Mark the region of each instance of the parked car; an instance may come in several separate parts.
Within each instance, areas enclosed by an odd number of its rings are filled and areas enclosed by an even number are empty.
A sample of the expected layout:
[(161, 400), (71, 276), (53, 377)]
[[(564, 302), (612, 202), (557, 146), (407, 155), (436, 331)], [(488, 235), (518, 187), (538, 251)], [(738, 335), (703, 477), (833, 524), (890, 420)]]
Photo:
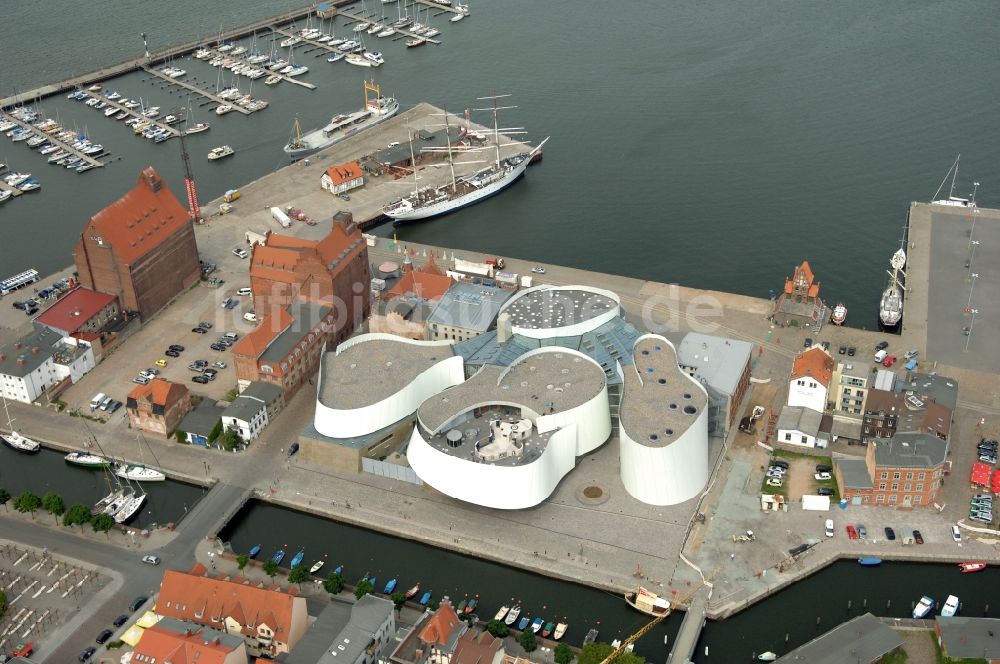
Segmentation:
[(198, 375), (192, 377), (192, 382), (203, 384), (207, 384), (209, 381), (209, 379), (203, 375)]
[(854, 540), (858, 539), (858, 533), (856, 529), (853, 525), (847, 524), (846, 529), (849, 539)]
[(181, 345), (177, 344), (171, 344), (168, 348), (169, 350), (173, 350), (177, 352), (183, 352), (185, 349), (185, 347)]
[(249, 287), (242, 287), (236, 290), (236, 294), (240, 296), (250, 296), (252, 293), (252, 289)]
[(813, 344), (813, 342), (812, 338), (807, 337), (804, 341), (804, 348), (811, 348)]
[(885, 527), (884, 530), (886, 538), (890, 541), (895, 541), (896, 537), (894, 530), (890, 527)]
[(953, 540), (957, 543), (961, 543), (962, 539), (961, 533), (959, 527), (956, 525), (951, 525), (951, 533)]
[(214, 343), (210, 345), (211, 350), (219, 351), (223, 351), (227, 350), (227, 346), (218, 342)]
[(888, 355), (883, 361), (883, 365), (887, 368), (891, 367), (897, 360), (896, 356), (892, 355)]
[(203, 328), (199, 327), (192, 328), (191, 332), (198, 334), (206, 334), (207, 330)]
[(168, 364), (168, 360), (164, 359), (160, 359), (156, 360), (154, 364), (158, 367), (162, 368), (167, 366)]
[(243, 316), (244, 320), (249, 322), (256, 323), (257, 321), (257, 317), (254, 311), (248, 311)]
[(889, 342), (884, 340), (882, 341), (881, 341), (875, 346), (875, 350), (878, 351), (886, 349), (889, 347)]
[(230, 305), (234, 302), (233, 298), (230, 297), (226, 297), (222, 302), (220, 306), (222, 308), (230, 308)]
[(128, 619), (128, 615), (124, 614), (121, 614), (114, 619), (113, 624), (116, 627), (121, 627), (126, 623)]
[(832, 488), (825, 487), (821, 487), (816, 490), (816, 494), (822, 496), (833, 496), (835, 492)]
[(138, 384), (143, 385), (148, 385), (152, 380), (144, 375), (138, 375), (132, 379), (132, 382)]
[(768, 477), (766, 481), (766, 486), (779, 488), (783, 486), (783, 483), (781, 479), (772, 477)]
[(160, 561), (159, 557), (155, 555), (146, 555), (142, 557), (142, 562), (152, 565), (159, 565)]
[(828, 351), (830, 347), (830, 345), (829, 341), (823, 341), (822, 340), (821, 345), (823, 349), (824, 350)]
[(232, 249), (232, 253), (242, 259), (246, 259), (249, 255), (247, 251), (240, 247)]
[(832, 475), (828, 472), (823, 472), (819, 473), (815, 473), (814, 477), (818, 481), (828, 481), (832, 479)]
[(815, 471), (818, 473), (832, 473), (832, 467), (828, 465), (822, 464), (817, 464), (815, 467)]
[(113, 633), (113, 631), (109, 629), (103, 629), (96, 638), (96, 643), (103, 645), (105, 643), (109, 640)]
[(89, 646), (80, 653), (78, 657), (78, 661), (83, 662), (87, 662), (93, 655), (96, 651), (96, 648), (92, 646)]
[(110, 414), (112, 414), (122, 407), (123, 403), (117, 400), (112, 400), (111, 404), (106, 411)]
[(827, 519), (825, 523), (825, 531), (826, 537), (832, 538), (834, 535), (834, 525), (832, 519)]
[(223, 334), (223, 338), (226, 339), (230, 340), (234, 342), (239, 339), (239, 335), (236, 333), (230, 332), (226, 332), (228, 333)]
[(212, 368), (206, 368), (203, 370), (203, 374), (210, 377), (210, 378), (214, 379), (218, 372), (216, 369)]
[(914, 530), (913, 535), (915, 543), (921, 546), (924, 542), (922, 535), (919, 530)]
[(292, 455), (296, 454), (299, 449), (299, 443), (297, 442), (293, 442), (289, 447), (289, 456), (294, 456)]
[(136, 597), (133, 601), (129, 606), (129, 611), (134, 612), (138, 610), (148, 599), (148, 597), (140, 595), (141, 596)]
[(862, 524), (858, 524), (856, 527), (858, 534), (859, 538), (863, 540), (867, 538), (867, 532), (866, 527)]
[(208, 329), (212, 329), (213, 325), (209, 322), (205, 321), (203, 321), (199, 323), (198, 327), (208, 330)]
[(221, 361), (215, 361), (212, 366), (218, 369), (223, 369), (227, 368), (227, 364), (225, 362)]
[(789, 469), (789, 465), (786, 461), (779, 459), (772, 459), (769, 464), (773, 467), (778, 467), (787, 470)]
[(856, 347), (850, 346), (847, 351), (847, 355), (850, 357), (854, 357), (856, 354)]
[(916, 358), (919, 355), (919, 351), (916, 349), (912, 349), (907, 351), (903, 356), (908, 360)]
[(776, 468), (770, 468), (766, 473), (766, 478), (784, 479), (785, 473), (779, 471), (782, 469)]
[(165, 356), (173, 358), (177, 358), (180, 357), (180, 352), (173, 350), (167, 350), (164, 354)]
[(156, 376), (160, 373), (159, 369), (153, 368), (146, 368), (145, 373), (149, 376)]
[(532, 274), (533, 273), (538, 274), (544, 274), (546, 273), (546, 269), (544, 267), (540, 266), (536, 266), (531, 269)]
[(839, 346), (838, 350), (838, 354), (843, 355), (845, 354), (847, 349), (846, 346), (841, 345), (843, 346)]

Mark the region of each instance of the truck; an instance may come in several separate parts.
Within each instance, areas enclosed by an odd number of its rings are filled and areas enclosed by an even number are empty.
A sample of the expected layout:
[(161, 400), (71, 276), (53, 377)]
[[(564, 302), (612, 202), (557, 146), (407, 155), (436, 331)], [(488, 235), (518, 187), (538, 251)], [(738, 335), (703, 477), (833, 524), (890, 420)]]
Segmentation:
[(254, 244), (265, 245), (269, 231), (262, 228), (253, 228), (247, 230), (245, 233), (245, 238), (247, 243), (252, 245)]
[(503, 270), (505, 266), (505, 260), (501, 257), (490, 257), (485, 260), (485, 263), (493, 266), (497, 270)]
[(270, 207), (270, 213), (273, 219), (279, 223), (284, 228), (289, 228), (291, 225), (291, 220), (287, 214), (278, 207)]

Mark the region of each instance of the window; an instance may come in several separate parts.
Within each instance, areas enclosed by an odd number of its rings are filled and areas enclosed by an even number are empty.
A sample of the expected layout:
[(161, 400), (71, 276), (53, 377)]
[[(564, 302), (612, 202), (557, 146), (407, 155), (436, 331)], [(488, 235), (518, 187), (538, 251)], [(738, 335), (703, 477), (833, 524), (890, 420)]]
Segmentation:
[(898, 491), (899, 487), (899, 484), (897, 483), (893, 483), (891, 489), (893, 491)]
[(876, 502), (879, 503), (884, 503), (885, 501), (885, 497), (883, 494), (879, 494), (878, 496), (877, 494)]
[(896, 503), (897, 501), (897, 495), (893, 494), (890, 496), (889, 502), (892, 503)]
[(807, 444), (808, 442), (808, 438), (806, 435), (802, 435), (801, 438), (801, 443), (803, 444)]
[(886, 486), (887, 486), (885, 482), (881, 482), (879, 485), (879, 490), (882, 491), (886, 490)]
[(805, 385), (805, 381), (801, 380), (798, 380), (797, 383), (798, 386), (803, 386)]
[(918, 476), (919, 481), (920, 480), (924, 480), (925, 478), (925, 474), (924, 472), (920, 472)]
[(918, 483), (916, 486), (916, 491), (921, 492), (925, 491), (924, 490), (924, 484), (922, 483)]
[(881, 475), (881, 479), (885, 480), (888, 479), (888, 472), (882, 472)]
[(906, 483), (904, 486), (904, 491), (909, 492), (911, 491), (911, 485), (910, 483)]
[(912, 472), (908, 472), (906, 476), (907, 481), (908, 480), (912, 480), (913, 478), (913, 474)]
[(815, 388), (817, 387), (817, 383), (813, 382), (810, 382), (809, 385), (810, 388)]
[(862, 502), (866, 504), (870, 502), (870, 496), (866, 495), (865, 494), (862, 498)]
[(916, 504), (920, 504), (921, 502), (922, 496), (918, 495), (915, 495), (913, 499), (915, 505)]
[(791, 441), (791, 433), (786, 433), (785, 436), (785, 440), (787, 441)]
[(893, 479), (895, 480), (899, 480), (901, 476), (901, 472), (897, 471), (893, 473)]

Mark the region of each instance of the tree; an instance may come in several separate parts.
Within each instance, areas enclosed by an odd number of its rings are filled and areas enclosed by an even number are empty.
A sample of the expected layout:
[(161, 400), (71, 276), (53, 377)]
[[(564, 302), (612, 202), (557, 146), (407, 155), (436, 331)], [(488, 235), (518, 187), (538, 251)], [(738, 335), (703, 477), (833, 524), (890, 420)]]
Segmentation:
[(355, 589), (354, 594), (357, 599), (361, 599), (365, 595), (374, 592), (375, 588), (374, 586), (367, 576), (359, 581)]
[(186, 436), (185, 432), (178, 429), (174, 431), (174, 436), (177, 442), (182, 444), (186, 444), (188, 442)]
[(23, 513), (29, 513), (33, 514), (41, 505), (41, 499), (36, 495), (30, 492), (24, 492), (15, 499), (14, 506), (16, 511)]
[(4, 616), (7, 606), (7, 598), (5, 593), (0, 589), (0, 617)]
[(404, 592), (397, 591), (391, 594), (390, 598), (393, 602), (397, 611), (401, 610), (406, 601), (406, 597)]
[(0, 488), (0, 504), (3, 504), (6, 511), (8, 509), (7, 504), (11, 497), (10, 493), (6, 489)]
[(238, 567), (241, 571), (249, 564), (250, 558), (246, 553), (244, 553), (237, 556), (237, 561)]
[(115, 522), (111, 515), (103, 513), (94, 516), (91, 522), (92, 527), (95, 532), (105, 532), (110, 540), (109, 532), (115, 524)]
[(290, 572), (288, 579), (290, 583), (300, 584), (309, 580), (310, 576), (309, 570), (304, 565), (300, 564), (295, 566)]
[(486, 631), (493, 636), (499, 638), (505, 638), (509, 633), (509, 628), (503, 621), (494, 619), (489, 621), (486, 626)]
[(227, 451), (231, 451), (243, 443), (236, 430), (232, 429), (226, 429), (218, 439), (221, 446)]
[(570, 664), (574, 657), (574, 655), (570, 647), (564, 643), (558, 643), (554, 650), (554, 659), (557, 664)]
[(44, 509), (55, 516), (58, 524), (58, 517), (62, 515), (66, 510), (64, 502), (61, 496), (53, 492), (47, 492), (42, 498), (42, 505)]
[(267, 559), (263, 564), (262, 568), (265, 573), (266, 574), (273, 579), (277, 574), (279, 570), (277, 562), (272, 559)]
[(524, 650), (529, 653), (537, 649), (537, 641), (534, 632), (529, 628), (524, 630), (518, 640), (519, 643)]
[(63, 524), (67, 526), (78, 525), (82, 526), (90, 522), (92, 518), (90, 508), (83, 504), (78, 503), (69, 507), (65, 512), (63, 516)]
[[(596, 642), (584, 646), (577, 659), (577, 664), (601, 664), (614, 649), (610, 644)], [(630, 652), (622, 652), (615, 660), (615, 664), (645, 664), (645, 659)]]
[(338, 594), (343, 591), (344, 585), (344, 580), (342, 574), (335, 572), (330, 572), (327, 576), (324, 582), (324, 587), (327, 592), (333, 595)]

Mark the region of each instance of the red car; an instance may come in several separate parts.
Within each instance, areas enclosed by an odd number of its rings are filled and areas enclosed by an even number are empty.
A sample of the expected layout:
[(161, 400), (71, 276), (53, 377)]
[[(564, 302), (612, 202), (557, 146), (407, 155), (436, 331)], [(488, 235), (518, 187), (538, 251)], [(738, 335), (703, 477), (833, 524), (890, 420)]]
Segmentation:
[(855, 526), (851, 525), (847, 525), (846, 528), (849, 539), (853, 540), (858, 539), (858, 534)]
[(887, 368), (891, 367), (896, 361), (898, 359), (894, 355), (890, 355), (885, 358), (883, 362), (883, 366)]

